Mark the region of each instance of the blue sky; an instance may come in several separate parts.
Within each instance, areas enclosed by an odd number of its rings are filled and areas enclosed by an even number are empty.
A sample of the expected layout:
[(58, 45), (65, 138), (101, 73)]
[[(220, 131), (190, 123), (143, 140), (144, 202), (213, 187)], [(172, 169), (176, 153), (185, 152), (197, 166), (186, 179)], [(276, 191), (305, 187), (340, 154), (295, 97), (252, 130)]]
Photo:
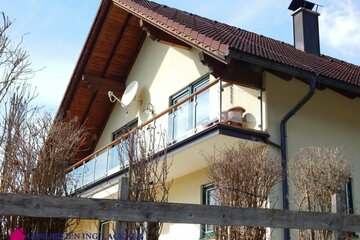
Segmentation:
[[(41, 69), (30, 82), (37, 88), (39, 95), (36, 102), (41, 105), (45, 105), (47, 109), (56, 112), (61, 100), (98, 8), (101, 0), (1, 0), (0, 11), (4, 11), (10, 18), (15, 20), (11, 30), (11, 35), (14, 40), (19, 40), (23, 34), (26, 34), (24, 41), (24, 47), (28, 50), (33, 69)], [(290, 0), (209, 0), (205, 1), (183, 0), (156, 0), (160, 3), (233, 25), (266, 36), (289, 43), (293, 43), (291, 11), (287, 10)], [(316, 2), (324, 6), (320, 10), (320, 25), (321, 53), (326, 54), (355, 64), (360, 65), (360, 0), (316, 0)]]

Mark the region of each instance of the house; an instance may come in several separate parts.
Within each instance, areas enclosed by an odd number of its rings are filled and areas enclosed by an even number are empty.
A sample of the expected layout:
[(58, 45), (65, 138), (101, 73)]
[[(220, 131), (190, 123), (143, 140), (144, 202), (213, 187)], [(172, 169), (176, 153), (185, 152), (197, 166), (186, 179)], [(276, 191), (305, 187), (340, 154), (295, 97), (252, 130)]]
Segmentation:
[[(207, 163), (200, 152), (212, 151), (215, 145), (225, 144), (231, 145), (243, 140), (256, 146), (267, 146), (282, 157), (283, 168), (298, 150), (306, 146), (343, 146), (346, 154), (350, 158), (353, 172), (352, 187), (353, 211), (360, 214), (360, 121), (360, 67), (325, 55), (320, 52), (318, 29), (318, 13), (312, 10), (315, 4), (301, 0), (292, 2), (289, 8), (293, 11), (295, 45), (288, 44), (193, 14), (145, 0), (103, 0), (101, 4), (61, 104), (58, 114), (66, 120), (77, 118), (89, 133), (89, 139), (70, 164), (68, 174), (77, 174), (81, 178), (69, 187), (70, 191), (81, 190), (81, 196), (97, 198), (117, 198), (119, 177), (126, 172), (126, 168), (122, 168), (114, 155), (113, 141), (128, 129), (145, 124), (154, 124), (153, 117), (167, 131), (169, 142), (168, 154), (174, 159), (169, 175), (173, 182), (169, 195), (169, 202), (193, 203), (202, 204), (211, 190), (206, 172)], [(181, 224), (164, 224), (161, 239), (200, 239), (202, 226)], [(82, 221), (78, 228), (79, 232), (109, 232), (110, 223)], [(278, 207), (288, 208), (288, 185), (286, 177), (279, 192)], [(276, 239), (289, 239), (288, 232), (278, 230)], [(113, 99), (123, 97), (126, 88), (126, 106)]]

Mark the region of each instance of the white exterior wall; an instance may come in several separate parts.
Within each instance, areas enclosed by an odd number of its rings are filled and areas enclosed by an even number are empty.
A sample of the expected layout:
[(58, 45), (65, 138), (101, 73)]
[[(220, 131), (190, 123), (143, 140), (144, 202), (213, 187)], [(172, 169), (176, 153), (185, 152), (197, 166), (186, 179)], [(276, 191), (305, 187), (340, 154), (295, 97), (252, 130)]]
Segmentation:
[[(207, 178), (206, 170), (202, 170), (196, 172), (174, 180), (171, 188), (169, 194), (169, 202), (179, 203), (198, 204), (202, 204), (202, 186), (209, 183), (208, 176)], [(160, 240), (198, 240), (200, 237), (200, 224), (164, 224)]]
[(147, 103), (152, 103), (155, 107), (155, 114), (161, 112), (169, 107), (169, 97), (200, 77), (208, 73), (208, 68), (201, 64), (199, 60), (198, 51), (194, 49), (186, 50), (158, 43), (147, 38), (136, 60), (127, 80), (126, 85), (133, 81), (138, 81), (139, 84), (138, 93), (135, 99), (142, 100), (142, 105), (138, 102), (134, 101), (126, 108), (122, 107), (117, 103), (97, 144), (96, 149), (100, 148), (111, 142), (112, 131), (113, 132), (138, 116), (140, 123), (152, 118), (151, 114), (147, 114), (142, 111)]
[[(110, 143), (112, 139), (112, 133), (129, 122), (138, 117), (140, 124), (153, 117), (151, 114), (142, 112), (149, 102), (155, 107), (155, 115), (163, 111), (169, 107), (169, 97), (173, 95), (193, 82), (208, 73), (210, 70), (199, 61), (199, 51), (195, 49), (186, 50), (152, 41), (147, 37), (127, 80), (126, 85), (133, 81), (138, 81), (139, 84), (138, 93), (133, 102), (127, 107), (123, 107), (117, 102), (112, 113), (96, 146), (96, 150)], [(261, 93), (257, 90), (234, 85), (232, 95), (229, 86), (224, 88), (222, 95), (222, 110), (226, 110), (234, 106), (240, 106), (246, 109), (245, 114), (249, 114), (249, 122), (243, 126), (260, 130), (261, 119), (259, 95)], [(218, 86), (214, 86), (209, 90), (210, 102), (208, 108), (210, 120), (214, 119), (218, 119), (220, 108), (219, 103)], [(162, 128), (167, 129), (168, 125), (168, 120), (167, 116), (162, 116), (156, 123), (162, 123)], [(210, 81), (214, 81), (214, 77), (210, 75)], [(263, 109), (265, 109), (265, 103), (263, 103)], [(263, 121), (263, 125), (267, 124)]]
[[(343, 147), (345, 153), (351, 161), (353, 182), (353, 201), (355, 214), (360, 214), (360, 128), (360, 98), (354, 100), (327, 89), (322, 91), (316, 90), (315, 94), (306, 105), (297, 112), (287, 123), (288, 164), (293, 158), (295, 153), (304, 147), (310, 146), (329, 147)], [(267, 112), (268, 126), (267, 130), (271, 137), (269, 139), (276, 143), (280, 143), (280, 119), (307, 93), (309, 86), (297, 80), (285, 81), (280, 79), (269, 73), (264, 74), (264, 84), (266, 91)], [(282, 206), (281, 194), (276, 200), (278, 207)], [(280, 187), (277, 192), (282, 192)], [(291, 183), (290, 185), (290, 195), (291, 193)], [(277, 236), (276, 239), (282, 239)], [(280, 155), (280, 151), (276, 150)]]

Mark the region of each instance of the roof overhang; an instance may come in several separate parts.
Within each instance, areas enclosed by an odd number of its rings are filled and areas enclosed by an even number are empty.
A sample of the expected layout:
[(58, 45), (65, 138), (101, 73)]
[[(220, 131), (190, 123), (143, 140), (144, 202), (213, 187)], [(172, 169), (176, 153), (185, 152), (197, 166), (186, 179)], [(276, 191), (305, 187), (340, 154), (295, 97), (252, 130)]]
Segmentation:
[(226, 58), (230, 59), (234, 59), (258, 66), (273, 73), (282, 79), (289, 80), (293, 78), (293, 76), (300, 80), (307, 81), (313, 78), (317, 78), (317, 88), (322, 90), (328, 88), (341, 94), (352, 99), (360, 96), (360, 86), (358, 86), (344, 82), (339, 81), (328, 77), (319, 75), (314, 72), (305, 71), (294, 67), (279, 63), (255, 56), (241, 52), (237, 50), (230, 48), (226, 54)]
[(101, 4), (73, 73), (59, 109), (58, 116), (66, 120), (76, 118), (88, 133), (88, 140), (76, 157), (72, 163), (77, 161), (90, 154), (93, 150), (95, 146), (114, 105), (109, 101), (107, 91), (113, 91), (117, 96), (121, 96), (125, 88), (125, 82), (133, 64), (145, 38), (146, 34), (141, 28), (139, 22), (139, 18), (115, 5), (112, 0), (103, 0)]

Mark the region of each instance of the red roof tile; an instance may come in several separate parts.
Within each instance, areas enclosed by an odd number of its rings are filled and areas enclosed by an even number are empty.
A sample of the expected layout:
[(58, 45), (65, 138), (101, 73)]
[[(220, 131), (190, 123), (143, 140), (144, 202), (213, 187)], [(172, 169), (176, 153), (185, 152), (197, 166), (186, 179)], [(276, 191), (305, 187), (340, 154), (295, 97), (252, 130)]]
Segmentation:
[(317, 74), (329, 78), (357, 86), (360, 86), (360, 67), (356, 65), (335, 59), (324, 55), (318, 56), (295, 49), (294, 46), (266, 37), (232, 26), (205, 18), (200, 16), (145, 0), (116, 0), (132, 7), (134, 11), (137, 11), (149, 18), (160, 21), (168, 28), (179, 31), (183, 35), (196, 40), (210, 49), (224, 56), (230, 48), (254, 56)]

